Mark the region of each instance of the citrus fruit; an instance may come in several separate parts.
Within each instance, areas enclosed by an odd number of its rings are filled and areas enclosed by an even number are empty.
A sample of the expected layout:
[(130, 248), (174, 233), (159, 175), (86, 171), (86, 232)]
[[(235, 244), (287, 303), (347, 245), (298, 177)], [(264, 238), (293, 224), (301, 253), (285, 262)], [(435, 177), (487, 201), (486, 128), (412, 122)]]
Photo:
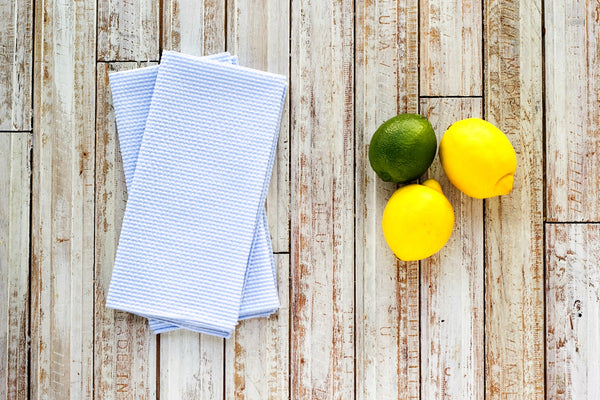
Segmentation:
[(384, 122), (377, 130), (372, 137), (369, 148), (369, 160), (373, 169), (382, 180), (400, 183), (411, 181), (421, 176), (431, 164), (435, 156), (437, 145), (435, 133), (430, 123), (425, 117), (414, 114), (400, 114)]
[(446, 243), (450, 237), (454, 226), (454, 212), (452, 206), (443, 193), (438, 181), (431, 179), (421, 184), (411, 184), (398, 189), (390, 198), (384, 210), (382, 221), (382, 230), (387, 243), (396, 256), (403, 261), (412, 261), (424, 259), (439, 251)]
[(511, 193), (517, 162), (515, 151), (505, 134), (492, 124), (479, 118), (469, 118), (457, 122), (450, 126), (442, 138), (440, 144), (440, 155), (441, 163), (446, 174), (451, 183), (468, 196), (480, 199)]

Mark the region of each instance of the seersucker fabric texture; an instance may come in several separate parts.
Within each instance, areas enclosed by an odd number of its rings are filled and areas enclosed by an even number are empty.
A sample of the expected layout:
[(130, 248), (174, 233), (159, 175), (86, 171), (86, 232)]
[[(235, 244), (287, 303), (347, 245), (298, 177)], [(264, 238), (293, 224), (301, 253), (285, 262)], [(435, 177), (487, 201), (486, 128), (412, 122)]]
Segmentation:
[[(160, 66), (137, 84), (142, 86), (154, 84), (141, 145), (125, 141), (123, 159), (130, 173), (127, 179), (129, 195), (106, 306), (152, 318), (155, 332), (178, 327), (228, 337), (240, 318), (267, 315), (278, 307), (271, 252), (257, 252), (261, 236), (270, 248), (263, 205), (271, 170), (287, 82), (284, 77), (229, 64), (165, 51)], [(147, 93), (121, 107), (113, 90), (119, 132), (129, 112), (145, 115), (142, 103), (147, 102)], [(252, 286), (252, 265), (264, 265), (259, 285)], [(111, 88), (118, 88), (119, 83), (111, 75)], [(137, 116), (137, 125), (143, 125), (143, 117)]]
[[(126, 181), (126, 186), (130, 186), (133, 179), (139, 150), (159, 66), (153, 66), (134, 70), (121, 71), (110, 74), (110, 80), (117, 125)], [(267, 316), (276, 310), (279, 305), (277, 293), (275, 273), (272, 251), (266, 216), (263, 211), (263, 222), (257, 225), (255, 245), (252, 249), (248, 267), (248, 271), (240, 309), (240, 319)], [(156, 333), (160, 333), (179, 328), (171, 323), (150, 318), (149, 323), (152, 330)], [(237, 59), (228, 53), (219, 53), (205, 58), (228, 63), (237, 64)]]

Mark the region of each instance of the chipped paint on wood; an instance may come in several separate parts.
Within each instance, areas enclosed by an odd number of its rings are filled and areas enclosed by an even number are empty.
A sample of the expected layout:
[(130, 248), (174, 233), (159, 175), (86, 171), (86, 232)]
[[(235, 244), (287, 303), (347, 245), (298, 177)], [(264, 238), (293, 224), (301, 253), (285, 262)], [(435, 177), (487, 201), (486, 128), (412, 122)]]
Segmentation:
[(600, 221), (600, 206), (598, 200), (600, 189), (600, 169), (598, 161), (600, 154), (600, 115), (597, 110), (600, 99), (600, 6), (597, 2), (567, 2), (552, 0), (546, 0), (545, 5), (545, 17), (546, 33), (545, 37), (546, 63), (545, 67), (546, 99), (546, 156), (547, 218), (551, 221)]
[[(448, 181), (437, 157), (426, 175), (439, 181), (444, 193), (454, 207), (455, 225), (451, 238), (441, 251), (421, 262), (421, 346), (422, 356), (421, 391), (423, 399), (484, 399), (484, 275), (483, 202), (464, 195)], [(421, 99), (421, 113), (429, 119), (433, 126), (439, 141), (448, 127), (457, 120), (473, 117), (482, 117), (482, 98), (476, 98)]]
[(127, 196), (125, 180), (116, 127), (108, 76), (111, 72), (143, 67), (149, 64), (125, 63), (98, 63), (97, 69), (96, 126), (96, 202), (95, 274), (94, 379), (94, 395), (97, 400), (112, 399), (154, 399), (156, 395), (156, 336), (151, 333), (146, 319), (127, 313), (106, 308), (105, 303), (112, 272)]
[(162, 19), (162, 47), (166, 50), (180, 51), (185, 53), (199, 56), (222, 52), (225, 48), (225, 1), (217, 0), (163, 0), (162, 8), (163, 12)]
[[(288, 399), (290, 395), (289, 380), (289, 254), (276, 254), (275, 259), (278, 272), (278, 285), (281, 308), (271, 317), (241, 321), (231, 339), (226, 342), (225, 383), (227, 399)], [(227, 50), (239, 57), (239, 64), (289, 76), (289, 3), (275, 0), (267, 0), (258, 2), (232, 1), (228, 3), (227, 16)], [(289, 207), (290, 197), (289, 174), (289, 95), (283, 112), (278, 144), (266, 205), (272, 244), (274, 252), (289, 252)]]
[(486, 15), (485, 80), (485, 117), (507, 134), (517, 153), (517, 168), (513, 190), (509, 195), (485, 200), (485, 221), (486, 287), (485, 291), (486, 351), (486, 399), (528, 399), (535, 400), (544, 398), (544, 346), (543, 259), (542, 82), (541, 0), (485, 0)]
[(354, 157), (353, 58), (354, 49), (353, 4), (350, 0), (318, 2), (293, 0), (291, 4), (291, 56), (296, 61), (291, 64), (291, 131), (292, 177), (291, 224), (292, 300), (290, 305), (292, 317), (291, 339), (291, 398), (301, 398), (350, 400), (354, 398)]
[(420, 88), (422, 96), (481, 96), (483, 84), (482, 79), (482, 2), (478, 0), (420, 0)]
[(547, 274), (546, 293), (547, 315), (547, 387), (549, 399), (600, 399), (600, 365), (598, 361), (600, 357), (600, 272), (597, 266), (600, 255), (600, 226), (595, 224), (552, 224), (547, 226), (546, 236), (547, 250)]
[(419, 324), (419, 263), (399, 263), (384, 240), (381, 228), (381, 217), (387, 201), (397, 186), (380, 180), (370, 167), (368, 159), (368, 145), (373, 134), (380, 124), (399, 113), (418, 112), (418, 1), (408, 0), (395, 3), (380, 0), (357, 5), (356, 58), (356, 178), (356, 347), (357, 398), (367, 400), (378, 398), (419, 398), (420, 355)]
[(29, 306), (28, 302), (29, 284), (29, 243), (30, 191), (30, 161), (31, 139), (29, 133), (0, 133), (0, 398), (10, 400), (25, 399), (28, 392), (28, 352)]
[(39, 0), (35, 8), (35, 44), (32, 205), (31, 360), (31, 399), (92, 399), (93, 377), (94, 225), (94, 159), (95, 125), (96, 9), (95, 4), (65, 0)]
[(224, 365), (224, 339), (212, 336), (199, 334), (184, 330), (177, 330), (160, 335), (160, 399), (176, 400), (183, 399), (222, 399), (224, 395), (223, 373)]
[(286, 400), (290, 398), (289, 383), (289, 277), (290, 259), (288, 254), (277, 254), (275, 258), (277, 270), (279, 295), (281, 306), (276, 313), (267, 318), (257, 318), (241, 321), (231, 338), (226, 341), (226, 399), (237, 399)]
[(158, 60), (159, 56), (159, 0), (98, 0), (98, 48), (97, 53), (98, 61), (127, 61), (132, 60), (139, 61)]
[(0, 131), (25, 131), (31, 129), (32, 104), (32, 44), (33, 0), (5, 0), (0, 3)]

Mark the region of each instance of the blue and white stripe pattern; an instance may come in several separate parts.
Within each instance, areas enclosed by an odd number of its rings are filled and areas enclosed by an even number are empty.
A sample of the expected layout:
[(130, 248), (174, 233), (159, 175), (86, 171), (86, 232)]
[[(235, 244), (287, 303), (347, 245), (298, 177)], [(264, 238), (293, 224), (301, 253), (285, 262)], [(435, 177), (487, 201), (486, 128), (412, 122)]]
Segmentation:
[[(273, 262), (263, 205), (272, 164), (282, 106), (287, 84), (284, 77), (172, 52), (164, 52), (162, 66), (111, 74), (111, 85), (128, 185), (130, 192), (106, 306), (157, 319), (151, 323), (156, 332), (179, 327), (228, 337), (239, 318), (268, 315), (278, 307)], [(139, 139), (147, 113), (147, 121), (140, 148)]]
[[(158, 70), (158, 66), (123, 71), (110, 74), (111, 87), (126, 180), (126, 185), (129, 187), (133, 179), (136, 163)], [(279, 304), (277, 294), (276, 283), (271, 284), (271, 275), (275, 273), (270, 237), (267, 224), (266, 213), (263, 212), (263, 223), (257, 226), (256, 239), (248, 266), (248, 274), (244, 289), (240, 311), (240, 319), (267, 316), (276, 310)], [(156, 333), (162, 333), (179, 327), (166, 322), (150, 319), (150, 327)], [(226, 52), (205, 57), (221, 62), (237, 64), (237, 58)]]

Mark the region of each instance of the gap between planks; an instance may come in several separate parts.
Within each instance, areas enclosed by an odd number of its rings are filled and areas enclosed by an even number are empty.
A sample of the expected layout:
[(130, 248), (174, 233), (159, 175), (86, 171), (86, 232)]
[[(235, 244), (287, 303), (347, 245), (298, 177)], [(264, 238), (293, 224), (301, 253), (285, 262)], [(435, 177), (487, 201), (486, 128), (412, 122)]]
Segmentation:
[(452, 99), (483, 99), (484, 96), (480, 95), (467, 96), (453, 95), (422, 95), (418, 97), (421, 99), (445, 99), (443, 98)]
[(545, 221), (545, 224), (554, 225), (559, 225), (563, 224), (568, 225), (600, 225), (600, 221)]
[(100, 64), (106, 64), (125, 63), (159, 63), (160, 60), (97, 60), (96, 62)]

